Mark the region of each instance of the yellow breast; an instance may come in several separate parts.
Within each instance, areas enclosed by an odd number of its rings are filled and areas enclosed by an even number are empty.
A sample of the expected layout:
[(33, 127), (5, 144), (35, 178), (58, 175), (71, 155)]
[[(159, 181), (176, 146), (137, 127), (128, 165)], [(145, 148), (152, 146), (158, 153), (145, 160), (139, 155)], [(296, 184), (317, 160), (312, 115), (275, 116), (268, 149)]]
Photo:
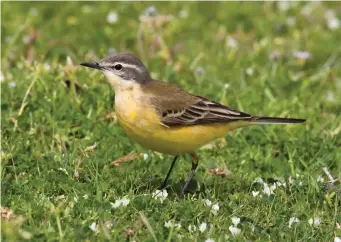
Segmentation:
[(225, 123), (208, 124), (178, 127), (168, 127), (161, 124), (159, 117), (153, 106), (150, 105), (147, 98), (143, 96), (138, 87), (134, 87), (134, 88), (118, 92), (115, 98), (115, 106), (117, 118), (129, 137), (140, 144), (145, 147), (162, 153), (176, 155), (174, 154), (188, 153), (192, 152), (201, 146), (217, 138), (227, 135), (228, 131), (232, 130), (243, 125), (237, 122), (231, 124)]

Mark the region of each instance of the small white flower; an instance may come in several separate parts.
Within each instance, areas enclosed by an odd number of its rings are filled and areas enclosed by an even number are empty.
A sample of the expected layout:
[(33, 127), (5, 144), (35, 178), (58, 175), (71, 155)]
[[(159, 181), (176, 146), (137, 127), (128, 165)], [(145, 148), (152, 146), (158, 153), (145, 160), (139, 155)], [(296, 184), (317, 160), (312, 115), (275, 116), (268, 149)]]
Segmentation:
[(47, 72), (48, 71), (50, 70), (50, 66), (49, 63), (44, 63), (44, 68)]
[(263, 193), (269, 196), (274, 193), (273, 191), (275, 190), (276, 186), (276, 184), (273, 184), (270, 188), (269, 185), (266, 183), (262, 184), (264, 185)]
[(311, 56), (310, 52), (306, 51), (295, 51), (294, 53), (294, 57), (298, 58), (299, 59), (305, 60), (310, 58)]
[(166, 222), (165, 222), (164, 226), (167, 228), (169, 228), (173, 226), (173, 224), (171, 220), (170, 220)]
[(17, 87), (15, 86), (17, 85), (15, 81), (12, 81), (8, 83), (8, 86), (11, 88)]
[(318, 217), (314, 217), (316, 218), (310, 218), (308, 221), (308, 223), (312, 226), (319, 226), (321, 222), (320, 218)]
[(227, 47), (234, 49), (238, 47), (239, 45), (238, 41), (232, 37), (229, 36), (226, 40), (226, 43)]
[(289, 185), (290, 184), (294, 184), (295, 181), (294, 178), (293, 179), (291, 175), (288, 180)]
[(130, 202), (130, 200), (125, 197), (123, 199), (119, 199), (114, 202), (116, 203), (110, 203), (112, 207), (113, 208), (117, 208), (121, 206), (122, 206), (126, 207)]
[(97, 233), (98, 231), (97, 224), (94, 222), (92, 223), (91, 224), (89, 227), (92, 231)]
[(311, 15), (312, 11), (312, 8), (310, 4), (309, 3), (307, 4), (302, 8), (301, 13), (303, 15), (307, 16)]
[(232, 235), (235, 236), (239, 235), (241, 233), (241, 229), (238, 228), (233, 226), (232, 224), (230, 227), (229, 225), (229, 229)]
[(299, 219), (295, 217), (291, 217), (289, 220), (289, 228), (291, 228), (292, 224), (294, 223), (298, 223), (301, 221)]
[(113, 208), (117, 208), (122, 204), (117, 200), (116, 199), (115, 203), (110, 202), (110, 203), (112, 207)]
[(224, 86), (225, 90), (226, 89), (230, 87), (230, 84), (229, 83), (225, 83)]
[(161, 190), (163, 191), (160, 190), (156, 190), (152, 195), (152, 197), (156, 200), (158, 200), (158, 198), (161, 202), (162, 204), (163, 202), (167, 197), (168, 195), (168, 193), (166, 189)]
[(186, 19), (188, 16), (188, 11), (184, 9), (179, 12), (179, 17), (182, 19)]
[(257, 183), (262, 184), (265, 182), (261, 179), (263, 178), (257, 177), (254, 181), (253, 183)]
[(320, 174), (317, 179), (318, 184), (319, 182), (322, 183), (324, 182), (324, 179)]
[(250, 67), (246, 69), (246, 73), (250, 76), (252, 76), (254, 73), (254, 71), (252, 67)]
[(88, 197), (88, 194), (87, 194), (83, 195), (84, 200), (85, 199), (88, 199), (89, 195)]
[(174, 225), (173, 226), (178, 229), (182, 228), (181, 227), (181, 224), (179, 223), (174, 223)]
[(335, 237), (334, 240), (334, 242), (341, 242), (341, 238), (337, 237)]
[(259, 191), (252, 191), (252, 195), (253, 197), (257, 197), (259, 195)]
[(157, 15), (157, 10), (155, 6), (149, 6), (148, 8), (143, 11), (142, 16), (144, 16), (153, 17)]
[(122, 206), (127, 206), (130, 202), (130, 200), (125, 198), (122, 199), (118, 201), (120, 201)]
[(217, 215), (217, 211), (218, 212), (220, 208), (218, 203), (217, 203), (213, 205), (212, 208), (211, 212), (215, 215)]
[(143, 159), (146, 160), (148, 159), (148, 154), (144, 153), (143, 155)]
[(201, 225), (200, 223), (199, 230), (202, 234), (206, 229), (207, 227), (207, 223), (202, 223)]
[(277, 8), (282, 12), (286, 12), (290, 9), (291, 5), (289, 4), (292, 4), (288, 1), (281, 1), (277, 2)]
[(209, 199), (205, 199), (204, 202), (205, 205), (209, 207), (213, 204), (212, 203)]
[(117, 22), (118, 20), (118, 16), (117, 12), (113, 11), (111, 11), (107, 16), (107, 21), (109, 24), (113, 24)]
[(232, 217), (231, 219), (234, 226), (237, 227), (237, 226), (240, 222), (240, 218), (238, 217)]
[(280, 186), (286, 187), (286, 183), (284, 181), (283, 183), (279, 181), (277, 182), (276, 183), (277, 187), (282, 187)]
[(298, 185), (301, 186), (303, 185), (303, 182), (301, 180)]
[(205, 242), (214, 242), (214, 240), (209, 238), (210, 239), (206, 239)]
[(190, 233), (192, 232), (195, 232), (196, 230), (196, 226), (194, 225), (190, 225), (189, 224), (188, 229)]
[(331, 18), (327, 20), (327, 24), (329, 29), (332, 30), (338, 29), (340, 27), (341, 23), (339, 19), (337, 18)]

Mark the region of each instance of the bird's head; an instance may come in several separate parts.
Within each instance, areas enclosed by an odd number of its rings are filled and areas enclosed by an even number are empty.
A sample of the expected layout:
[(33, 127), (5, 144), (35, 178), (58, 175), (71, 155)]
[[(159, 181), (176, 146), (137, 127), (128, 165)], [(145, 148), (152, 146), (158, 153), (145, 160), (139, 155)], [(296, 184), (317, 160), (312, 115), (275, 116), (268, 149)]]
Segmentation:
[(97, 62), (87, 62), (81, 63), (81, 65), (92, 68), (102, 71), (107, 78), (109, 82), (115, 90), (123, 87), (130, 86), (136, 84), (140, 84), (146, 82), (150, 80), (150, 76), (148, 71), (140, 59), (134, 55), (130, 53), (116, 53), (108, 56)]

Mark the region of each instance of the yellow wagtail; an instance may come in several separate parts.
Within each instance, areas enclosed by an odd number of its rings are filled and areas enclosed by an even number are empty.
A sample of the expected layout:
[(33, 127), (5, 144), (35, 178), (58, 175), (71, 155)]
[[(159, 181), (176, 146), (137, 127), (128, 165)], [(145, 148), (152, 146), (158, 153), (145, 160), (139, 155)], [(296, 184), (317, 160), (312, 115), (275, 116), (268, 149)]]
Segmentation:
[(263, 117), (255, 116), (235, 110), (205, 98), (187, 92), (173, 85), (153, 79), (150, 76), (148, 71), (139, 58), (132, 54), (128, 53), (118, 53), (106, 57), (98, 62), (85, 62), (80, 64), (84, 66), (101, 70), (107, 78), (115, 93), (115, 108), (117, 117), (121, 125), (128, 135), (130, 137), (145, 147), (163, 153), (175, 156), (170, 168), (161, 188), (165, 188), (168, 179), (179, 155), (186, 153), (190, 154), (192, 161), (192, 167), (188, 178), (181, 193), (185, 193), (189, 184), (192, 179), (198, 164), (198, 158), (194, 152), (199, 147), (217, 138), (225, 136), (232, 130), (243, 126), (247, 126), (255, 124), (278, 124), (301, 123), (306, 121), (302, 119), (269, 117)]

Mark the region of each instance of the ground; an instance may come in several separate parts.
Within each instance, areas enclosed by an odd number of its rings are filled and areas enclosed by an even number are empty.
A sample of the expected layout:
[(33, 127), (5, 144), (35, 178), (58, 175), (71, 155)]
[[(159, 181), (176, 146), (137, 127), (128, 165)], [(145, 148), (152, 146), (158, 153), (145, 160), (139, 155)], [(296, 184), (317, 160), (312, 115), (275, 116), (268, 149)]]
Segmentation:
[[(1, 19), (1, 192), (2, 240), (7, 241), (29, 240), (40, 241), (117, 241), (204, 241), (210, 239), (217, 241), (336, 241), (341, 235), (340, 189), (341, 165), (341, 63), (340, 59), (341, 11), (339, 3), (309, 2), (269, 2), (263, 3), (229, 2), (209, 3), (97, 2), (22, 3), (1, 2)], [(190, 169), (189, 157), (183, 157), (176, 165), (167, 190), (160, 193), (156, 191), (167, 172), (172, 158), (143, 148), (129, 139), (116, 121), (114, 110), (114, 94), (103, 75), (93, 70), (78, 66), (80, 62), (97, 60), (116, 51), (129, 51), (139, 56), (147, 66), (153, 77), (173, 83), (189, 91), (246, 112), (259, 115), (307, 118), (306, 124), (262, 126), (241, 129), (197, 151), (201, 161), (191, 188), (192, 193), (185, 200), (179, 200), (178, 195)]]

